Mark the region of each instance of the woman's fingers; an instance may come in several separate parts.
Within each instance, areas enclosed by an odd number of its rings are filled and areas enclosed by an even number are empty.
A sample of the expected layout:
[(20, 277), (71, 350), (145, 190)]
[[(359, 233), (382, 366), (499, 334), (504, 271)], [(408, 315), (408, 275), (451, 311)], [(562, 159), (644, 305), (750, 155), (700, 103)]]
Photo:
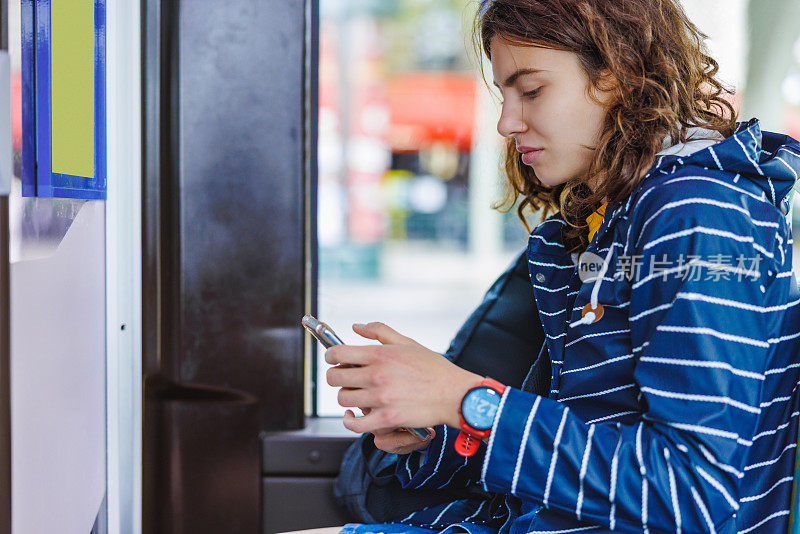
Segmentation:
[(362, 388), (371, 385), (369, 374), (369, 368), (365, 367), (345, 367), (340, 365), (329, 368), (326, 372), (326, 379), (328, 384), (334, 387), (339, 387)]
[(352, 410), (347, 410), (344, 415), (343, 420), (343, 425), (348, 429), (356, 433), (361, 434), (367, 432), (382, 434), (396, 429), (399, 425), (391, 421), (384, 414), (383, 416), (378, 412), (371, 411), (370, 413), (362, 417), (356, 417)]
[(366, 365), (373, 361), (377, 352), (385, 349), (380, 345), (335, 345), (326, 349), (324, 353), (324, 358), (326, 362), (332, 365), (343, 364)]
[(358, 334), (364, 337), (380, 341), (383, 344), (420, 345), (414, 340), (401, 334), (384, 323), (380, 322), (373, 322), (365, 324), (353, 323), (353, 330)]
[(404, 430), (396, 430), (380, 435), (376, 434), (374, 440), (376, 447), (387, 452), (394, 454), (405, 454), (427, 447), (431, 440), (431, 438), (421, 441), (409, 432)]
[[(369, 398), (369, 392), (366, 390), (358, 388), (349, 388), (341, 387), (337, 395), (337, 400), (340, 406), (347, 407), (372, 408), (372, 403)], [(368, 415), (368, 412), (363, 415)]]

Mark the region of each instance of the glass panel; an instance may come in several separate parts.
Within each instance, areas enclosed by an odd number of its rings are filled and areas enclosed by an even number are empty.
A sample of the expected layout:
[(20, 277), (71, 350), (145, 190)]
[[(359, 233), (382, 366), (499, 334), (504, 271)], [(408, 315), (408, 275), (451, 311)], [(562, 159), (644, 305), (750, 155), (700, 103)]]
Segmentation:
[[(355, 322), (381, 321), (435, 351), (444, 352), (456, 331), (497, 276), (527, 244), (527, 233), (513, 210), (505, 215), (489, 208), (491, 203), (501, 199), (500, 140), (494, 126), (498, 110), (473, 64), (469, 34), (475, 4), (465, 0), (385, 2), (322, 0), (320, 6), (319, 137), (318, 225), (319, 229), (319, 319), (330, 324), (347, 344), (376, 344), (355, 334), (350, 327)], [(318, 347), (318, 415), (339, 415), (345, 411), (336, 403), (336, 389), (326, 385), (323, 347)]]
[[(709, 36), (708, 42), (712, 55), (720, 64), (719, 78), (737, 89), (733, 102), (740, 114), (740, 120), (745, 121), (758, 116), (763, 130), (785, 133), (796, 139), (800, 139), (800, 26), (796, 21), (800, 14), (800, 5), (794, 0), (779, 0), (767, 10), (760, 3), (743, 0), (682, 0), (690, 19)], [(793, 270), (800, 278), (800, 197), (794, 194), (793, 207), (789, 215), (793, 230)]]
[[(505, 215), (489, 208), (502, 197), (501, 140), (495, 129), (500, 106), (483, 85), (470, 42), (471, 21), (478, 3), (467, 0), (397, 0), (320, 0), (319, 131), (319, 318), (333, 327), (347, 344), (374, 344), (351, 331), (352, 322), (381, 321), (435, 351), (444, 352), (451, 338), (497, 275), (526, 245), (527, 233), (516, 216), (516, 206)], [(720, 65), (720, 79), (737, 90), (732, 102), (743, 120), (759, 116), (763, 128), (800, 138), (800, 44), (797, 25), (785, 23), (779, 28), (760, 17), (769, 10), (759, 10), (744, 0), (682, 0), (689, 17), (708, 35), (708, 46)], [(318, 415), (339, 415), (345, 411), (336, 403), (336, 390), (326, 384), (321, 346), (317, 371)], [(800, 220), (799, 194), (789, 219)], [(794, 253), (795, 271), (800, 273), (800, 254)], [(528, 221), (534, 226), (539, 215), (530, 215)], [(785, 62), (764, 60), (777, 57), (788, 58)], [(776, 80), (756, 85), (754, 79)], [(752, 68), (766, 63), (767, 69)], [(800, 244), (795, 234), (795, 251)]]
[[(783, 101), (785, 105), (785, 132), (796, 139), (800, 139), (800, 37), (799, 35), (792, 48), (790, 68), (781, 86)], [(796, 275), (800, 280), (800, 195), (795, 191), (791, 214), (793, 235), (793, 269)], [(800, 185), (796, 184), (795, 189), (800, 189)]]

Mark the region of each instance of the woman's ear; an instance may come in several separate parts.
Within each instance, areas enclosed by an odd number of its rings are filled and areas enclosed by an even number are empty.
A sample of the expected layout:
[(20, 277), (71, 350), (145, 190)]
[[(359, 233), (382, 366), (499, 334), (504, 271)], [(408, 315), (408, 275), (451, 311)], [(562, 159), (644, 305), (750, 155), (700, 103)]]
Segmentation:
[(619, 93), (620, 85), (619, 80), (608, 68), (604, 68), (598, 72), (597, 82), (590, 87), (591, 92), (591, 96), (597, 103), (609, 107), (614, 101), (620, 97)]
[(603, 68), (599, 73), (599, 77), (601, 85), (604, 91), (611, 91), (616, 90), (619, 86), (619, 82), (618, 80), (611, 70), (607, 68)]

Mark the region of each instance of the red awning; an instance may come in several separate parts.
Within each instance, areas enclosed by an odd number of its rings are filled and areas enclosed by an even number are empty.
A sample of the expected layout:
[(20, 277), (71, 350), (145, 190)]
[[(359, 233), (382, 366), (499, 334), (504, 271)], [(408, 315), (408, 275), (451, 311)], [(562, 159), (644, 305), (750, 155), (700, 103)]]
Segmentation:
[(470, 151), (475, 114), (476, 81), (473, 75), (468, 73), (434, 72), (417, 72), (398, 75), (388, 81), (388, 100), (391, 117), (389, 135), (389, 142), (393, 151), (414, 151), (438, 143), (452, 144), (462, 151)]

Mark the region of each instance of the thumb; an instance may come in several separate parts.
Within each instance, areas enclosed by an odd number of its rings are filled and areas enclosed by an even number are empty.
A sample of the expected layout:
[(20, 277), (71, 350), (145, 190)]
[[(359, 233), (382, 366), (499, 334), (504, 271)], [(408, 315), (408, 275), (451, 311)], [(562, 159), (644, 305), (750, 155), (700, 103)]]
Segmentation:
[(416, 341), (408, 337), (402, 335), (387, 325), (381, 322), (371, 322), (367, 324), (353, 323), (353, 330), (358, 334), (367, 338), (377, 340), (384, 344), (415, 345), (420, 345)]

